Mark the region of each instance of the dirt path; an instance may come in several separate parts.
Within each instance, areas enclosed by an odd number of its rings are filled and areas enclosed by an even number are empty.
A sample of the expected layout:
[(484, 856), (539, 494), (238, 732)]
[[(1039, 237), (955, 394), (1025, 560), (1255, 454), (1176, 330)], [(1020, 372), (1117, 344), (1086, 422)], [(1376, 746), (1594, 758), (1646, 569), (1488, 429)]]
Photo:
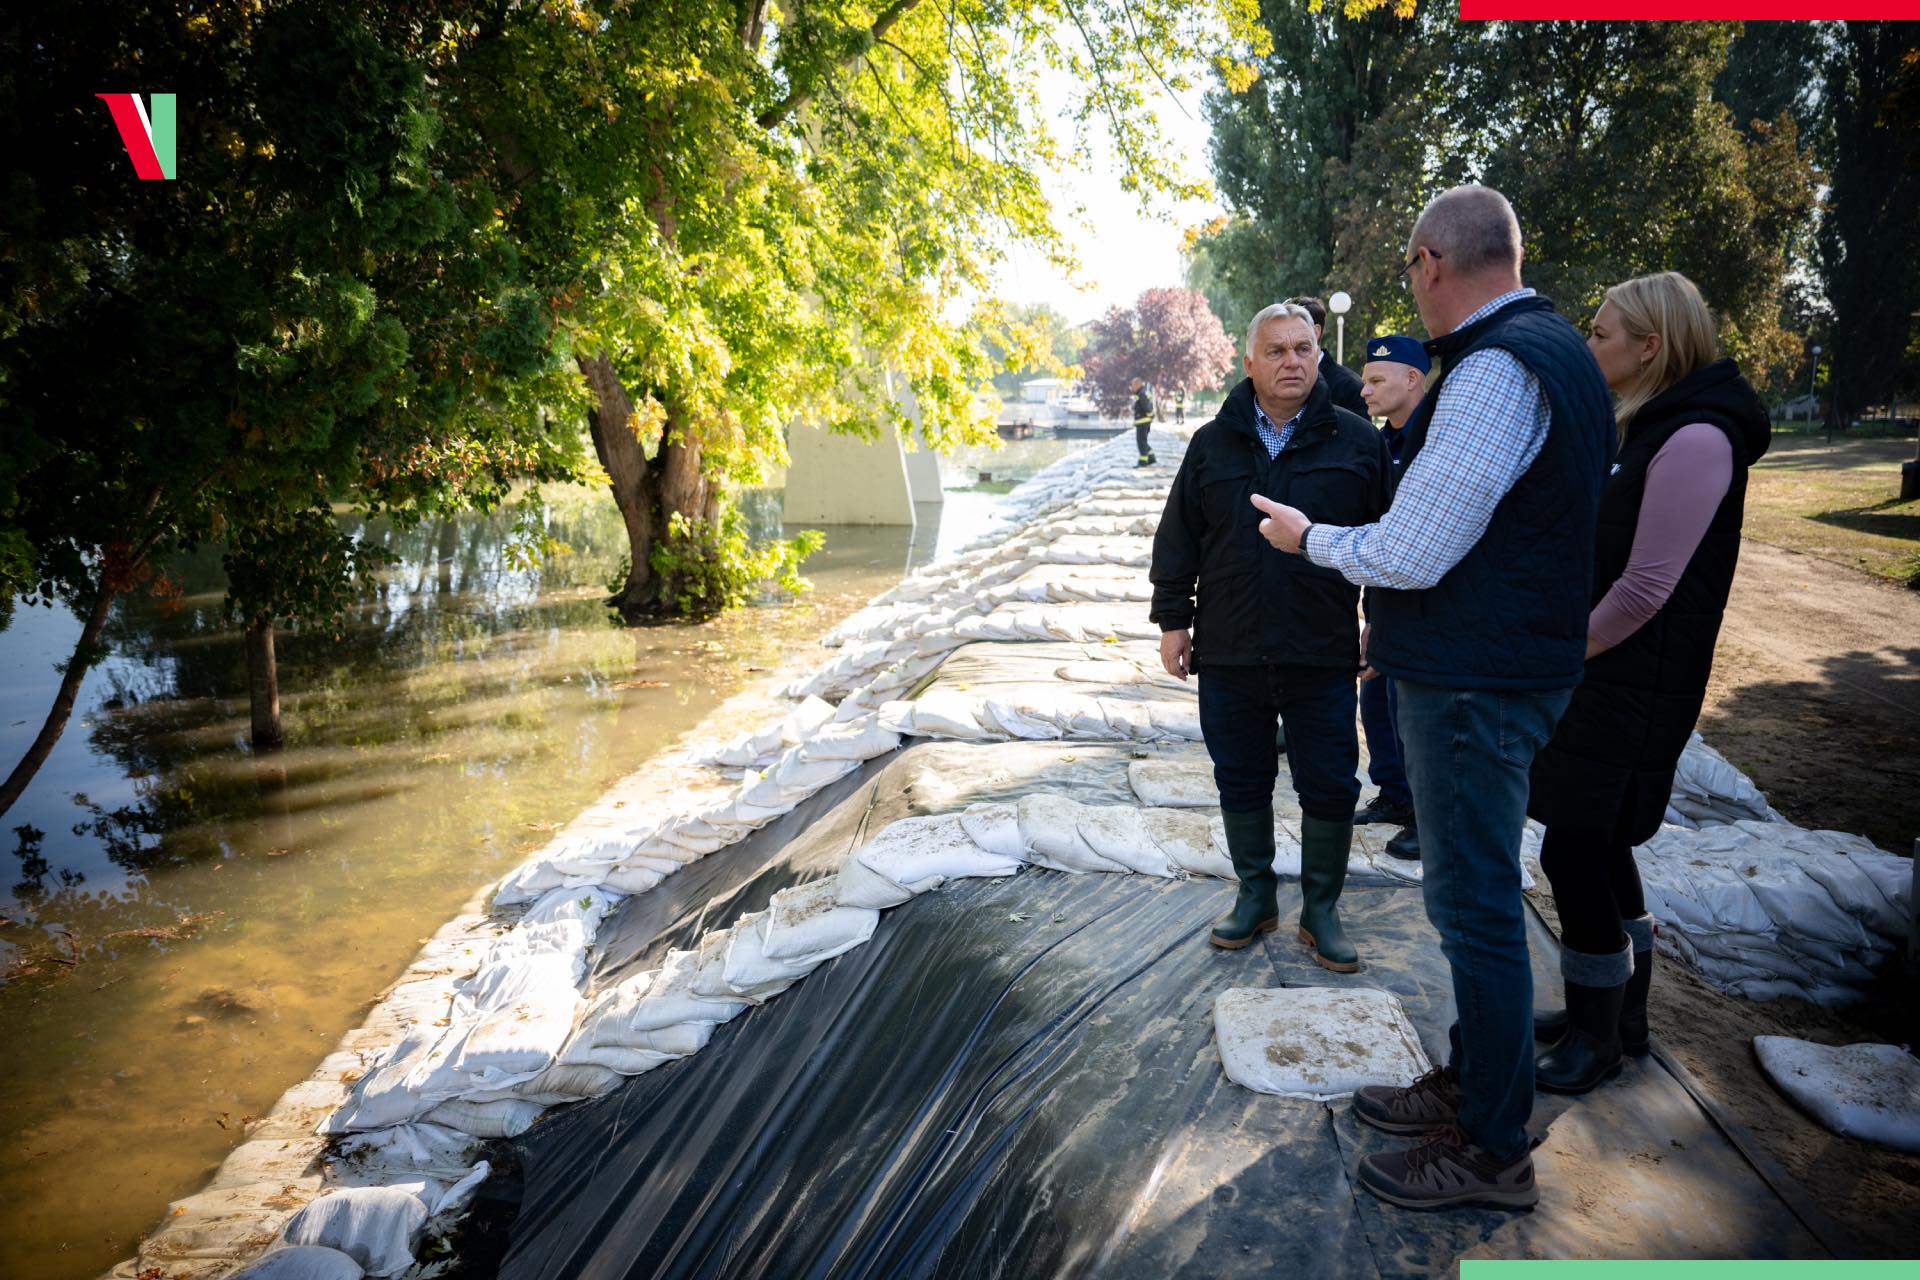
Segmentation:
[(1864, 834), (1889, 851), (1910, 854), (1920, 831), (1920, 592), (1893, 587), (1821, 559), (1746, 540), (1699, 728), (1707, 740), (1752, 777), (1782, 813), (1801, 825)]

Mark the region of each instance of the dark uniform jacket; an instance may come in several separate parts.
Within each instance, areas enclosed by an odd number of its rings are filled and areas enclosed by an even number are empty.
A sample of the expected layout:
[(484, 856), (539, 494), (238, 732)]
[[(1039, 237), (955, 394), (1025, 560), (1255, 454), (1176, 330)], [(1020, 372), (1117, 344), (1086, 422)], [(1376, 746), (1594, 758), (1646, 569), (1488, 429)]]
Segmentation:
[(1362, 393), (1362, 380), (1323, 349), (1318, 363), (1319, 380), (1328, 385), (1333, 404), (1368, 419), (1370, 413)]
[(1337, 573), (1271, 547), (1257, 530), (1262, 515), (1248, 500), (1255, 492), (1301, 509), (1310, 520), (1360, 526), (1377, 520), (1387, 506), (1391, 465), (1384, 441), (1367, 420), (1333, 405), (1326, 380), (1316, 380), (1288, 447), (1270, 460), (1255, 426), (1255, 399), (1251, 379), (1232, 390), (1217, 417), (1196, 431), (1181, 463), (1156, 534), (1150, 574), (1154, 587), (1150, 618), (1164, 630), (1194, 628), (1194, 665), (1294, 664), (1358, 668), (1357, 588)]
[(1586, 660), (1586, 674), (1549, 743), (1534, 759), (1528, 813), (1548, 825), (1571, 826), (1625, 844), (1637, 844), (1657, 832), (1667, 806), (1675, 770), (1701, 709), (1721, 623), (1738, 559), (1748, 469), (1770, 446), (1770, 421), (1759, 397), (1731, 360), (1719, 359), (1687, 376), (1643, 406), (1631, 420), (1599, 507), (1592, 600), (1596, 605), (1622, 574), (1631, 555), (1649, 465), (1662, 446), (1686, 424), (1708, 422), (1727, 434), (1735, 463), (1729, 489), (1665, 605), (1620, 644)]

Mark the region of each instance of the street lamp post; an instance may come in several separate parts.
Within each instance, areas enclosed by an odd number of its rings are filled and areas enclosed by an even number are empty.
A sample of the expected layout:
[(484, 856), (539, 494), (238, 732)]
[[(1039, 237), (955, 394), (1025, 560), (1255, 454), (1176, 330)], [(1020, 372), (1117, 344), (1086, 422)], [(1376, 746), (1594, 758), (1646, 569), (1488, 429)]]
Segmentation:
[(1813, 358), (1809, 376), (1809, 403), (1807, 420), (1810, 424), (1817, 402), (1814, 388), (1817, 375), (1817, 367), (1822, 348), (1819, 344), (1814, 344), (1811, 348)]
[(1344, 316), (1350, 310), (1352, 303), (1350, 295), (1343, 291), (1336, 291), (1328, 298), (1327, 307), (1336, 316), (1336, 358), (1339, 363), (1344, 364)]

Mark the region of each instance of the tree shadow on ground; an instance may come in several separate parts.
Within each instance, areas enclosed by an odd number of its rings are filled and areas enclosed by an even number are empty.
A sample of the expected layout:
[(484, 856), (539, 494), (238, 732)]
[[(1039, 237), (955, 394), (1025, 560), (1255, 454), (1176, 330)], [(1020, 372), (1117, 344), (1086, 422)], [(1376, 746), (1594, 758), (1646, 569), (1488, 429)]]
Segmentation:
[(1889, 851), (1909, 855), (1920, 829), (1920, 739), (1920, 645), (1834, 653), (1822, 659), (1820, 679), (1763, 681), (1735, 687), (1701, 717), (1700, 728), (1706, 739), (1751, 777), (1782, 813), (1803, 826), (1864, 834)]

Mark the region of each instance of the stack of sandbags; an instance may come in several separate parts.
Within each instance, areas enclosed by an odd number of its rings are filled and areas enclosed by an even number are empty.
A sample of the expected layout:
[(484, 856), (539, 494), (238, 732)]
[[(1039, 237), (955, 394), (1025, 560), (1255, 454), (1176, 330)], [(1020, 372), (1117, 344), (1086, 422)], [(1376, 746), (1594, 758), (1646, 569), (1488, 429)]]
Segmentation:
[(1636, 851), (1650, 912), (1662, 923), (1658, 942), (1723, 990), (1762, 1000), (1788, 994), (1827, 1005), (1857, 1001), (1872, 978), (1902, 952), (1909, 927), (1910, 861), (1878, 849), (1862, 837), (1801, 829), (1786, 822), (1744, 821), (1692, 830), (1668, 825)]

